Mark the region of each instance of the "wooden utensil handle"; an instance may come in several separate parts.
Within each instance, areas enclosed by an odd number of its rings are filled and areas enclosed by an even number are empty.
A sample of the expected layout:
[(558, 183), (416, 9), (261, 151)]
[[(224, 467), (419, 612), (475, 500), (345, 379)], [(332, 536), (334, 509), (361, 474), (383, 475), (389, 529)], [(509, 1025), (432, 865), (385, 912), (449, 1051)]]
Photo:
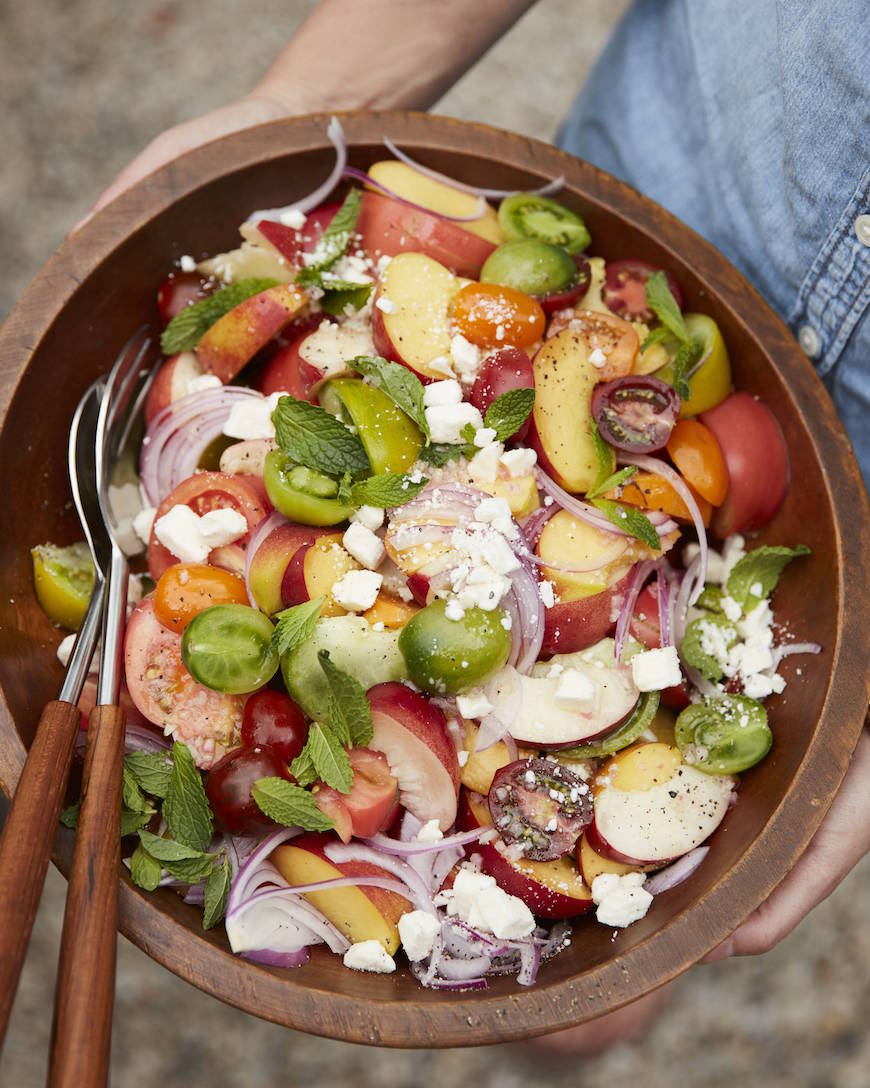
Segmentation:
[(64, 920), (57, 980), (48, 1085), (52, 1088), (105, 1088), (108, 1076), (115, 975), (120, 851), (120, 821), (124, 734), (124, 712), (118, 706), (98, 706), (90, 713), (81, 802)]
[(0, 841), (0, 943), (0, 1048), (4, 1038), (44, 881), (66, 788), (72, 753), (81, 717), (78, 707), (68, 702), (51, 701), (44, 709), (8, 814)]

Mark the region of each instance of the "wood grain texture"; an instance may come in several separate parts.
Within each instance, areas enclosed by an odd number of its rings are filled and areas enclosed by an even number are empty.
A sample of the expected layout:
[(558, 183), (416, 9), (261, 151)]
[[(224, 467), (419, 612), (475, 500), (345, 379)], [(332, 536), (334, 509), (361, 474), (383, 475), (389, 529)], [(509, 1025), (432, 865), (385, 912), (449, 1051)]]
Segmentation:
[[(799, 857), (823, 818), (848, 765), (867, 708), (870, 523), (867, 499), (851, 449), (823, 385), (779, 318), (717, 251), (683, 224), (626, 185), (549, 146), (478, 125), (401, 112), (343, 114), (352, 164), (362, 169), (383, 156), (384, 133), (425, 163), (470, 183), (523, 188), (565, 175), (562, 200), (585, 217), (593, 238), (592, 252), (612, 258), (635, 256), (672, 269), (690, 308), (708, 313), (719, 323), (730, 352), (737, 386), (764, 398), (783, 428), (792, 458), (793, 487), (777, 519), (751, 542), (808, 543), (814, 551), (798, 572), (787, 570), (777, 594), (777, 607), (795, 637), (819, 639), (825, 652), (810, 663), (792, 658), (782, 665), (789, 687), (768, 703), (776, 741), (771, 757), (742, 777), (741, 799), (713, 840), (704, 865), (684, 884), (657, 898), (648, 916), (611, 941), (611, 931), (581, 920), (571, 947), (542, 970), (535, 988), (524, 990), (510, 978), (496, 979), (483, 994), (447, 994), (422, 990), (403, 966), (392, 976), (367, 977), (348, 971), (325, 948), (314, 949), (309, 965), (293, 972), (250, 964), (232, 955), (220, 928), (202, 933), (199, 912), (168, 890), (144, 894), (122, 873), (120, 923), (122, 931), (157, 961), (221, 999), (278, 1023), (340, 1039), (394, 1046), (452, 1046), (499, 1042), (562, 1028), (619, 1007), (678, 975), (724, 938), (770, 893)], [(254, 208), (281, 205), (308, 192), (328, 174), (334, 157), (325, 135), (327, 115), (267, 124), (202, 147), (144, 180), (94, 218), (50, 260), (0, 331), (0, 457), (16, 501), (29, 511), (0, 538), (0, 684), (6, 712), (0, 731), (0, 779), (14, 787), (31, 737), (28, 724), (60, 675), (51, 655), (58, 637), (33, 600), (27, 548), (43, 539), (68, 542), (77, 536), (61, 471), (43, 475), (44, 466), (62, 466), (67, 426), (77, 397), (145, 318), (157, 321), (154, 290), (175, 258), (216, 252), (238, 245), (237, 227)], [(44, 441), (38, 466), (18, 438), (34, 418), (41, 418)], [(61, 869), (69, 868), (69, 835), (63, 832), (58, 843)]]
[(3, 1042), (44, 881), (66, 788), (73, 748), (81, 716), (77, 707), (70, 703), (53, 700), (44, 709), (0, 838), (0, 918), (4, 919), (0, 933), (0, 1049)]
[(120, 852), (120, 818), (125, 716), (119, 707), (99, 706), (89, 714), (88, 737), (82, 783), (81, 804), (76, 832), (59, 958), (48, 1082), (50, 1088), (103, 1088), (108, 1082), (109, 1059), (115, 978)]

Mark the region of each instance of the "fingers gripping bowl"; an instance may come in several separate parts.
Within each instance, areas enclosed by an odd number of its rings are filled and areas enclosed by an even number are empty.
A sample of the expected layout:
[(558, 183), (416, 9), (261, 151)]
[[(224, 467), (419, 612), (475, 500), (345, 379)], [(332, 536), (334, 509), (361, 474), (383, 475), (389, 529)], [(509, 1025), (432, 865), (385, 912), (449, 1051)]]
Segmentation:
[[(122, 929), (154, 957), (207, 991), (266, 1018), (335, 1037), (394, 1045), (459, 1045), (500, 1040), (556, 1029), (614, 1008), (673, 977), (725, 936), (767, 895), (808, 842), (845, 770), (866, 710), (866, 678), (860, 651), (867, 596), (860, 564), (869, 542), (866, 505), (856, 467), (821, 386), (785, 329), (730, 266), (696, 236), (630, 189), (552, 149), (490, 130), (435, 118), (386, 114), (345, 117), (352, 166), (363, 169), (384, 156), (381, 138), (386, 133), (417, 158), (461, 180), (484, 186), (531, 188), (564, 173), (567, 183), (558, 198), (583, 216), (597, 249), (613, 260), (630, 256), (670, 270), (680, 285), (685, 311), (710, 314), (728, 343), (737, 388), (762, 397), (779, 421), (791, 456), (793, 485), (778, 515), (751, 543), (802, 543), (813, 549), (800, 578), (786, 578), (777, 592), (776, 613), (825, 647), (800, 676), (787, 663), (788, 689), (769, 703), (775, 743), (769, 758), (742, 776), (739, 805), (730, 810), (700, 871), (656, 900), (647, 916), (611, 943), (611, 931), (589, 924), (578, 927), (571, 946), (547, 965), (530, 995), (509, 979), (493, 979), (483, 994), (425, 992), (403, 968), (389, 976), (355, 975), (323, 948), (314, 948), (309, 965), (297, 972), (248, 963), (231, 955), (222, 931), (201, 931), (201, 909), (182, 903), (171, 890), (142, 893), (123, 874)], [(38, 707), (57, 684), (56, 633), (31, 596), (28, 549), (36, 540), (73, 541), (79, 536), (68, 511), (62, 447), (77, 395), (146, 316), (158, 324), (152, 293), (172, 256), (226, 251), (236, 245), (235, 228), (254, 207), (277, 207), (312, 190), (328, 174), (333, 158), (323, 117), (270, 125), (210, 145), (121, 198), (62, 249), (25, 295), (1, 333), (8, 405), (0, 446), (15, 508), (28, 511), (5, 538), (0, 674), (8, 718), (0, 742), (0, 772), (7, 790), (15, 786)], [(38, 463), (22, 440), (37, 418), (43, 438)], [(61, 372), (69, 397), (51, 396)], [(59, 846), (61, 865), (70, 842), (62, 835)]]

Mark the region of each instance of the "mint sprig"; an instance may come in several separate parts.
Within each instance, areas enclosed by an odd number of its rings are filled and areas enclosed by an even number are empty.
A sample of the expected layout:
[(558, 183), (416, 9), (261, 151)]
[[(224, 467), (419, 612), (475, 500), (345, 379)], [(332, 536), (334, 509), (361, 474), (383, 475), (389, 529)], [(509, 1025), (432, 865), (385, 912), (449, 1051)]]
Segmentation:
[(355, 678), (339, 668), (331, 661), (328, 651), (322, 649), (318, 654), (318, 660), (325, 674), (328, 688), (328, 720), (331, 730), (342, 743), (356, 747), (365, 747), (372, 741), (373, 725), (370, 707), (363, 688)]
[(335, 316), (343, 316), (349, 307), (356, 311), (360, 310), (366, 303), (375, 284), (356, 284), (346, 281), (339, 286), (335, 283), (324, 283), (325, 294), (320, 300), (320, 306), (326, 312)]
[(309, 791), (278, 777), (266, 777), (255, 782), (251, 792), (255, 801), (262, 812), (277, 823), (289, 827), (299, 826), (306, 830), (317, 831), (331, 830), (334, 826), (333, 821), (320, 810), (313, 796)]
[(353, 773), (347, 753), (338, 738), (329, 726), (314, 721), (310, 727), (306, 748), (319, 778), (324, 782), (341, 793), (349, 793), (352, 785)]
[(153, 797), (165, 798), (169, 785), (172, 769), (172, 761), (169, 753), (153, 753), (141, 751), (137, 751), (126, 754), (124, 762), (125, 769), (130, 772), (142, 790)]
[(468, 446), (464, 444), (440, 443), (432, 443), (427, 446), (423, 447), (418, 455), (418, 460), (433, 467), (443, 467), (451, 461), (460, 459), (468, 454)]
[[(327, 227), (305, 265), (297, 275), (296, 283), (304, 287), (326, 287), (322, 274), (336, 263), (345, 254), (356, 226), (361, 205), (362, 193), (357, 189), (350, 189), (343, 203)], [(352, 285), (339, 281), (335, 281), (337, 290), (343, 290)]]
[(290, 653), (311, 637), (325, 602), (325, 595), (278, 612), (274, 618), (276, 624), (272, 639), (272, 647), (281, 656)]
[(484, 426), (496, 430), (496, 441), (503, 442), (519, 431), (534, 408), (535, 392), (534, 388), (517, 388), (508, 391), (494, 399), (487, 409), (484, 418)]
[(688, 400), (691, 394), (687, 378), (688, 369), (698, 357), (699, 350), (691, 338), (679, 307), (670, 289), (665, 273), (657, 270), (646, 279), (646, 298), (648, 306), (660, 321), (664, 332), (655, 329), (644, 341), (643, 349), (655, 342), (662, 342), (672, 336), (679, 344), (673, 363), (673, 387), (682, 400)]
[[(752, 550), (738, 561), (732, 568), (729, 574), (726, 587), (728, 595), (736, 601), (746, 610), (751, 610), (774, 590), (784, 569), (793, 558), (811, 554), (811, 549), (802, 544), (792, 548), (781, 546), (762, 546)], [(761, 591), (760, 595), (751, 591), (757, 586)]]
[(205, 851), (193, 848), (170, 838), (165, 838), (141, 829), (138, 833), (142, 845), (149, 855), (178, 880), (191, 884), (196, 884), (208, 875), (212, 867), (212, 858)]
[(226, 910), (231, 882), (231, 872), (228, 859), (225, 854), (211, 869), (205, 889), (203, 923), (203, 928), (207, 930), (211, 928), (224, 918)]
[(587, 494), (595, 494), (601, 492), (601, 485), (614, 474), (616, 466), (614, 449), (602, 437), (596, 423), (592, 420), (590, 424), (590, 430), (598, 465), (598, 470), (591, 489)]
[(357, 482), (351, 488), (351, 500), (355, 506), (367, 505), (380, 508), (389, 508), (401, 505), (416, 497), (427, 485), (429, 481), (425, 478), (414, 481), (407, 475), (400, 473), (382, 473)]
[(424, 390), (422, 382), (409, 368), (378, 356), (358, 356), (348, 362), (348, 366), (372, 381), (383, 392), (414, 422), (428, 439), (429, 428), (424, 409)]
[(164, 354), (169, 355), (194, 349), (208, 329), (232, 309), (249, 298), (277, 285), (277, 280), (263, 277), (244, 279), (223, 288), (208, 297), (186, 307), (173, 317), (161, 335), (161, 349)]
[(173, 839), (189, 848), (200, 851), (206, 850), (211, 840), (213, 831), (213, 817), (205, 792), (200, 772), (196, 767), (191, 752), (185, 744), (176, 741), (173, 746), (173, 766), (162, 810), (169, 832)]
[(340, 475), (346, 471), (355, 476), (370, 473), (371, 467), (361, 440), (342, 423), (319, 406), (285, 395), (280, 398), (272, 416), (278, 445), (296, 463), (328, 475)]
[(592, 504), (599, 510), (616, 526), (638, 539), (652, 549), (657, 551), (661, 549), (661, 540), (651, 521), (637, 509), (619, 503), (612, 500), (600, 498), (592, 498)]
[(148, 891), (152, 891), (157, 888), (162, 874), (162, 866), (145, 848), (140, 841), (132, 855), (130, 861), (130, 872), (134, 884)]
[(737, 642), (737, 630), (724, 616), (710, 615), (693, 621), (687, 625), (679, 650), (681, 656), (686, 664), (694, 668), (708, 681), (717, 682), (723, 678), (724, 672), (721, 662), (714, 656), (706, 652), (703, 647), (709, 628), (716, 628), (720, 630), (728, 650)]
[(631, 465), (623, 468), (614, 473), (603, 480), (594, 484), (592, 489), (587, 492), (587, 498), (593, 498), (621, 486), (629, 480), (637, 471), (637, 466)]

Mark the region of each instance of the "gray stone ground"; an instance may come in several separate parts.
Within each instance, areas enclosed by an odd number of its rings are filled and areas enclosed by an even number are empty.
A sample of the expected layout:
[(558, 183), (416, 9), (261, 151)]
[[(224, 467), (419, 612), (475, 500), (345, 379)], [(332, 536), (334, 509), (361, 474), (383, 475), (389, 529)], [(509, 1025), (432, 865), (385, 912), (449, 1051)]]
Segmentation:
[[(120, 939), (112, 1082), (120, 1088), (152, 1084), (176, 1088), (318, 1083), (321, 1088), (392, 1085), (396, 1088), (462, 1083), (495, 1088), (595, 1088), (643, 1081), (644, 1088), (747, 1085), (751, 1088), (866, 1088), (870, 1083), (870, 1040), (865, 1029), (870, 1002), (870, 861), (866, 861), (827, 902), (769, 956), (695, 969), (680, 981), (666, 1010), (641, 1040), (596, 1057), (557, 1064), (516, 1048), (409, 1052), (376, 1051), (295, 1034), (242, 1014), (198, 992), (157, 966), (124, 939)], [(0, 0), (0, 315), (4, 314), (62, 237), (119, 168), (159, 130), (228, 100), (249, 86), (312, 5), (302, 0), (213, 0), (195, 5), (177, 0)], [(439, 110), (548, 138), (625, 3), (621, 0), (542, 0), (538, 8), (445, 98)], [(53, 870), (49, 876), (0, 1069), (0, 1084), (28, 1088), (44, 1081), (53, 984), (65, 885)]]

